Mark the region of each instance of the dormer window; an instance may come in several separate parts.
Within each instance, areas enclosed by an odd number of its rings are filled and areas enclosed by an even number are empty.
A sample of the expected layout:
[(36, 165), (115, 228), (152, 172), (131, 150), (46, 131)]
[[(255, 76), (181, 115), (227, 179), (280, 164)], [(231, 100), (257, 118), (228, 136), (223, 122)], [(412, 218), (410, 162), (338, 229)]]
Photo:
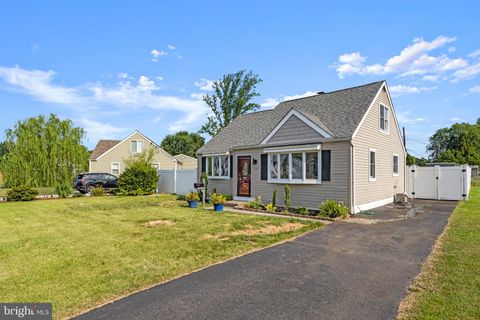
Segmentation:
[(380, 130), (386, 133), (390, 132), (389, 131), (388, 109), (386, 106), (382, 105), (380, 105)]

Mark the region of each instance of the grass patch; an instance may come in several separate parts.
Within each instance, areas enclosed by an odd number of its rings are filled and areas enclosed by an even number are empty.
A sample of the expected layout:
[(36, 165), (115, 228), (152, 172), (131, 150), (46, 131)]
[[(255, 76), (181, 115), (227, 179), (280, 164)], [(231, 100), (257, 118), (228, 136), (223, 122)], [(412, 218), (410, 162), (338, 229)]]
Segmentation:
[(249, 251), (284, 240), (321, 226), (319, 222), (301, 221), (269, 217), (228, 213), (215, 213), (209, 210), (186, 208), (186, 202), (175, 201), (175, 195), (158, 195), (143, 197), (124, 197), (76, 198), (51, 201), (39, 201), (20, 203), (0, 203), (0, 302), (53, 302), (54, 318), (64, 318), (122, 295), (178, 276)]
[(410, 292), (401, 304), (398, 319), (480, 319), (480, 187), (473, 187), (471, 191), (469, 201), (459, 203), (452, 215), (448, 226), (445, 232), (439, 240), (436, 249), (423, 268), (421, 273), (415, 280), (410, 288)]
[[(39, 191), (39, 195), (48, 195), (53, 194), (55, 193), (55, 189), (52, 187), (43, 187), (39, 188), (33, 188)], [(0, 188), (0, 197), (5, 197), (7, 194), (8, 190), (11, 190), (8, 188)]]

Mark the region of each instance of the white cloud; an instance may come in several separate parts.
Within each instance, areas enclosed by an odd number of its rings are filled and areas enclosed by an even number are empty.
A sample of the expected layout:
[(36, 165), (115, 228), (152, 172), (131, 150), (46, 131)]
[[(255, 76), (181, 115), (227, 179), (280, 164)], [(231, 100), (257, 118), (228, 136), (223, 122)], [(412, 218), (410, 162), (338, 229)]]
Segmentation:
[(398, 96), (408, 94), (412, 94), (424, 92), (429, 91), (436, 89), (436, 87), (420, 87), (401, 85), (397, 85), (389, 87), (390, 93), (391, 91), (392, 96)]
[[(414, 39), (412, 44), (403, 49), (399, 54), (390, 58), (383, 64), (378, 63), (374, 64), (365, 64), (367, 59), (358, 52), (349, 53), (339, 56), (338, 62), (331, 66), (336, 69), (339, 78), (343, 78), (355, 74), (363, 75), (372, 74), (377, 75), (394, 73), (403, 76), (434, 74), (442, 73), (467, 67), (469, 62), (464, 59), (458, 58), (452, 59), (446, 55), (434, 56), (429, 55), (430, 52), (442, 47), (449, 43), (453, 42), (457, 39), (453, 37), (440, 36), (430, 42), (419, 38)], [(453, 50), (448, 51), (453, 52)]]
[(150, 51), (150, 53), (152, 56), (152, 61), (156, 62), (157, 60), (158, 62), (158, 58), (162, 56), (166, 56), (168, 55), (167, 52), (155, 49), (154, 49)]
[(456, 50), (456, 48), (452, 46), (448, 48), (448, 52), (450, 53), (454, 53)]
[(480, 85), (477, 85), (469, 89), (469, 92), (474, 93), (480, 93)]
[(176, 49), (174, 45), (169, 44), (168, 46), (167, 44), (167, 48), (171, 50), (175, 50)]
[(161, 76), (156, 76), (155, 78), (160, 81), (164, 80), (165, 79)]
[(458, 82), (458, 81), (471, 79), (480, 74), (480, 63), (476, 63), (478, 64), (471, 65), (464, 68), (456, 71), (453, 75), (454, 77), (453, 82)]
[(478, 49), (474, 51), (468, 55), (469, 57), (474, 58), (480, 57), (480, 49)]
[(437, 75), (426, 75), (422, 77), (422, 80), (427, 81), (435, 82), (439, 80), (439, 76)]
[(407, 124), (411, 126), (416, 125), (420, 123), (428, 121), (426, 118), (420, 117), (412, 117), (411, 115), (411, 111), (408, 110), (404, 112), (398, 112), (397, 114), (397, 118), (399, 122), (405, 125)]
[(90, 87), (97, 101), (115, 105), (119, 105), (125, 108), (132, 109), (148, 108), (156, 110), (173, 111), (183, 114), (178, 120), (173, 122), (169, 127), (170, 131), (175, 131), (183, 129), (187, 129), (192, 125), (196, 124), (204, 117), (208, 110), (204, 102), (197, 96), (193, 98), (185, 98), (174, 96), (158, 94), (159, 89), (154, 81), (145, 76), (141, 76), (137, 82), (125, 81), (120, 83), (114, 87), (107, 87), (101, 84), (95, 84)]
[(274, 98), (266, 98), (264, 102), (260, 104), (262, 108), (272, 108), (279, 104), (281, 102), (278, 99)]
[(265, 99), (263, 103), (260, 104), (262, 108), (269, 109), (267, 108), (272, 108), (279, 104), (280, 102), (285, 101), (292, 100), (300, 98), (308, 97), (310, 96), (317, 95), (317, 93), (312, 91), (308, 91), (302, 94), (284, 96), (280, 99), (281, 98), (269, 98)]
[(364, 57), (358, 52), (354, 52), (349, 54), (344, 54), (339, 57), (339, 62), (343, 64), (349, 64), (354, 66), (358, 66), (362, 64), (362, 63), (366, 61), (366, 57)]
[(302, 94), (286, 96), (284, 97), (283, 101), (286, 101), (301, 98), (317, 95), (317, 93), (312, 91), (308, 91)]
[(120, 134), (125, 132), (127, 128), (117, 127), (112, 125), (104, 122), (95, 121), (85, 117), (81, 117), (79, 121), (87, 133), (89, 137), (94, 140), (105, 139), (111, 139), (118, 138)]
[(121, 79), (127, 79), (129, 77), (128, 73), (124, 72), (122, 72), (118, 74), (117, 77)]
[(56, 74), (54, 71), (29, 70), (23, 69), (18, 66), (12, 67), (12, 68), (0, 66), (0, 80), (3, 80), (4, 88), (9, 91), (18, 92), (32, 96), (35, 99), (40, 101), (68, 105), (74, 107), (85, 101), (77, 89), (70, 88), (52, 83)]
[(457, 117), (453, 117), (449, 119), (451, 120), (450, 121), (456, 122), (461, 121), (461, 119)]
[(203, 78), (202, 78), (198, 81), (194, 82), (194, 85), (202, 90), (207, 91), (213, 91), (213, 85), (214, 81)]

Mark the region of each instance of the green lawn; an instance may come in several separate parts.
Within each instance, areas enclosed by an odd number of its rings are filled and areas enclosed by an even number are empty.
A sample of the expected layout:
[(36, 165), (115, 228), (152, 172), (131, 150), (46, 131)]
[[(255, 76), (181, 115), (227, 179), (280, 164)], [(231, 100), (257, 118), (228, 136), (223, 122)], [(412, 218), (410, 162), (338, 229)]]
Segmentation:
[[(15, 203), (0, 203), (0, 302), (53, 302), (55, 318), (63, 318), (130, 292), (188, 273), (192, 271), (252, 250), (263, 247), (319, 227), (320, 223), (269, 217), (224, 213), (219, 214), (209, 210), (186, 208), (184, 202), (176, 201), (173, 195), (158, 195), (146, 197), (97, 197)], [(152, 221), (160, 221), (160, 225), (148, 228), (145, 224)]]
[[(50, 187), (43, 187), (41, 188), (35, 188), (39, 191), (39, 195), (46, 195), (53, 194), (55, 193), (54, 188)], [(11, 189), (5, 188), (0, 188), (0, 197), (6, 196), (7, 192)]]
[(411, 292), (403, 303), (406, 310), (400, 313), (399, 319), (480, 319), (480, 187), (474, 187), (471, 191), (469, 201), (459, 203), (452, 215), (446, 232), (440, 240), (440, 244), (437, 251), (433, 255), (431, 260), (424, 268), (420, 276), (411, 287)]

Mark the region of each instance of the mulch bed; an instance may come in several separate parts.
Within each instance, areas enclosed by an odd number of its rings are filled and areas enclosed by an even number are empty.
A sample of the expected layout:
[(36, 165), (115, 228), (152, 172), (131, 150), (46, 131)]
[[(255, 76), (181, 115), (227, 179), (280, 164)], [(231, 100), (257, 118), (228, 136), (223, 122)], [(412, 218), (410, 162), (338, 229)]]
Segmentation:
[(285, 211), (280, 211), (272, 212), (264, 210), (258, 209), (247, 208), (240, 206), (235, 206), (234, 209), (238, 210), (255, 212), (264, 213), (275, 215), (281, 215), (295, 217), (306, 218), (318, 220), (330, 221), (332, 222), (344, 220), (340, 218), (332, 218), (320, 216), (308, 215), (303, 215), (289, 212), (287, 213), (283, 212)]

